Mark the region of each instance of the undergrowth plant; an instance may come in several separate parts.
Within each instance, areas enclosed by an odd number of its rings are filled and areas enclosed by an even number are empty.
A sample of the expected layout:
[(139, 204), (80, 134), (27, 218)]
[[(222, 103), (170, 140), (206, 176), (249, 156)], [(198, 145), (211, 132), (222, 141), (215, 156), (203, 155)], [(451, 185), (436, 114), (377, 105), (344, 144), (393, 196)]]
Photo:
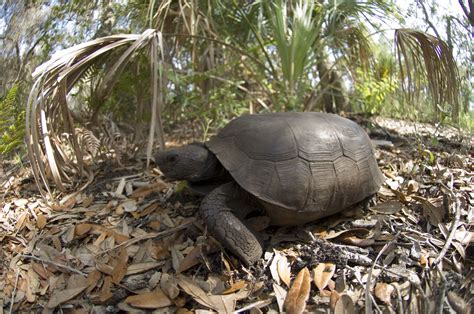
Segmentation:
[(5, 96), (0, 99), (0, 153), (3, 155), (9, 154), (16, 150), (19, 150), (24, 147), (25, 125), (25, 110), (20, 106), (19, 99), (19, 92), (20, 84), (14, 84), (7, 92)]

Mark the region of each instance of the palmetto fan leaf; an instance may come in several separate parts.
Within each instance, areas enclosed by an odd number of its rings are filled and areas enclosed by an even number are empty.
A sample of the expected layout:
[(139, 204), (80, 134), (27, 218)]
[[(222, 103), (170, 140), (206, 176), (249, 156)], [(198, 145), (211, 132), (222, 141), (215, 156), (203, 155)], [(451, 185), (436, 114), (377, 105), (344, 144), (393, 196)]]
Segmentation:
[[(96, 39), (61, 51), (56, 54), (47, 62), (39, 66), (32, 75), (35, 81), (30, 93), (27, 105), (26, 132), (28, 153), (36, 182), (44, 184), (39, 186), (42, 193), (50, 192), (49, 183), (51, 178), (58, 188), (65, 191), (65, 184), (69, 185), (75, 182), (76, 177), (88, 171), (83, 163), (82, 152), (75, 135), (74, 123), (67, 104), (67, 95), (71, 89), (87, 72), (90, 67), (95, 66), (97, 62), (104, 62), (104, 56), (117, 51), (121, 53), (115, 62), (104, 68), (98, 90), (99, 97), (105, 98), (128, 62), (135, 52), (147, 46), (151, 46), (150, 53), (152, 72), (152, 81), (161, 82), (158, 64), (162, 59), (158, 52), (163, 49), (162, 39), (158, 31), (150, 29), (141, 34), (115, 35)], [(150, 133), (148, 147), (153, 145), (155, 131), (159, 134), (160, 146), (165, 147), (160, 114), (161, 87), (156, 83), (151, 85), (153, 94), (151, 127), (154, 131)], [(64, 147), (69, 147), (68, 152), (64, 152)]]
[(419, 31), (410, 29), (400, 29), (395, 32), (395, 40), (398, 56), (402, 87), (409, 102), (414, 103), (419, 97), (419, 93), (424, 87), (424, 81), (426, 78), (436, 113), (440, 107), (446, 109), (449, 105), (453, 107), (451, 114), (454, 121), (457, 121), (459, 114), (459, 98), (458, 100), (460, 80), (459, 74), (450, 49), (446, 43), (435, 37)]
[(321, 26), (313, 16), (313, 6), (312, 2), (303, 0), (298, 2), (292, 10), (293, 16), (289, 18), (286, 2), (280, 0), (268, 5), (270, 17), (269, 21), (274, 38), (281, 64), (281, 68), (284, 78), (287, 83), (291, 93), (295, 92), (297, 84), (302, 77), (313, 49), (313, 45), (320, 33)]

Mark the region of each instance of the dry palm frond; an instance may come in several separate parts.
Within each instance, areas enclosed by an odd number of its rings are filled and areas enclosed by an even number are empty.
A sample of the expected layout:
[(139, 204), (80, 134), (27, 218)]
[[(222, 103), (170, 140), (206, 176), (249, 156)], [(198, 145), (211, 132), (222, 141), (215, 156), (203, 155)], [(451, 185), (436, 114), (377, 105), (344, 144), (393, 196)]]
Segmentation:
[[(160, 144), (164, 148), (161, 120), (159, 114), (161, 97), (157, 96), (161, 87), (156, 82), (161, 82), (158, 63), (163, 59), (158, 56), (158, 51), (163, 49), (162, 39), (158, 31), (150, 29), (141, 34), (114, 35), (96, 39), (67, 49), (57, 53), (47, 62), (38, 67), (33, 74), (35, 81), (28, 98), (26, 124), (28, 153), (35, 178), (42, 193), (50, 192), (49, 183), (51, 177), (56, 186), (61, 190), (77, 181), (77, 177), (84, 174), (84, 167), (82, 151), (75, 134), (74, 122), (67, 104), (67, 95), (71, 89), (83, 76), (89, 68), (98, 62), (103, 62), (105, 56), (113, 52), (121, 52), (117, 60), (109, 67), (105, 66), (102, 78), (97, 92), (99, 99), (104, 99), (108, 94), (119, 76), (132, 56), (140, 49), (151, 44), (150, 57), (153, 74), (153, 116), (151, 121), (154, 132), (150, 133), (149, 146), (152, 146), (155, 131), (159, 134)], [(61, 137), (62, 133), (69, 136)]]
[(347, 62), (349, 69), (354, 74), (356, 68), (360, 66), (365, 70), (369, 70), (370, 66), (373, 61), (373, 49), (368, 38), (365, 26), (361, 23), (357, 25), (351, 25), (343, 29), (337, 33), (336, 42), (346, 49), (343, 57), (347, 58)]
[(419, 98), (419, 93), (423, 88), (423, 82), (427, 80), (435, 111), (438, 113), (438, 108), (449, 109), (448, 105), (452, 105), (452, 117), (454, 121), (457, 121), (459, 114), (459, 88), (460, 82), (459, 73), (450, 48), (445, 42), (431, 35), (418, 31), (410, 29), (400, 29), (395, 32), (395, 40), (400, 71), (402, 87), (407, 99), (411, 104)]

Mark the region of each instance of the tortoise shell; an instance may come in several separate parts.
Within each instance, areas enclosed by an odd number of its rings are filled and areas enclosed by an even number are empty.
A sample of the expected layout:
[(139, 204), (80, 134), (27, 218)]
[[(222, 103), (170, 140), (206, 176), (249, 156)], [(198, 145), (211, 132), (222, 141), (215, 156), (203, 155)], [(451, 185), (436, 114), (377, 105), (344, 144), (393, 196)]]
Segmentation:
[(370, 139), (361, 127), (348, 119), (332, 114), (308, 112), (287, 112), (250, 115), (246, 115), (233, 120), (206, 144), (239, 185), (262, 202), (273, 221), (278, 224), (295, 224), (309, 221), (335, 213), (356, 203), (377, 192), (384, 180), (383, 176), (377, 165)]

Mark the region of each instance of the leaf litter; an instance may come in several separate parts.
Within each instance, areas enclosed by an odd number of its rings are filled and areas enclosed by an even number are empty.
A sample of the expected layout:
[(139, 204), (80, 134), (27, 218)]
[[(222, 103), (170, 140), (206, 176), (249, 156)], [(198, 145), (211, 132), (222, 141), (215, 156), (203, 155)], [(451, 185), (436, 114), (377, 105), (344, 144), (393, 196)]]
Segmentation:
[(246, 268), (209, 235), (205, 225), (197, 214), (200, 200), (180, 184), (167, 182), (157, 168), (144, 172), (145, 166), (136, 160), (97, 167), (97, 178), (84, 190), (68, 195), (57, 194), (55, 203), (39, 197), (28, 166), (7, 171), (1, 184), (2, 202), (0, 209), (1, 269), (0, 300), (4, 311), (23, 312), (72, 311), (78, 313), (111, 309), (131, 312), (161, 310), (182, 313), (207, 310), (219, 312), (282, 312), (355, 313), (363, 310), (373, 312), (432, 312), (441, 309), (446, 312), (470, 313), (473, 300), (473, 240), (471, 228), (474, 221), (473, 161), (472, 138), (463, 138), (449, 128), (433, 130), (431, 126), (379, 118), (372, 121), (352, 115), (359, 124), (364, 125), (373, 139), (379, 164), (387, 180), (377, 195), (366, 204), (361, 204), (342, 213), (307, 225), (292, 228), (268, 226), (264, 216), (249, 219), (261, 230), (268, 251), (256, 265)]

